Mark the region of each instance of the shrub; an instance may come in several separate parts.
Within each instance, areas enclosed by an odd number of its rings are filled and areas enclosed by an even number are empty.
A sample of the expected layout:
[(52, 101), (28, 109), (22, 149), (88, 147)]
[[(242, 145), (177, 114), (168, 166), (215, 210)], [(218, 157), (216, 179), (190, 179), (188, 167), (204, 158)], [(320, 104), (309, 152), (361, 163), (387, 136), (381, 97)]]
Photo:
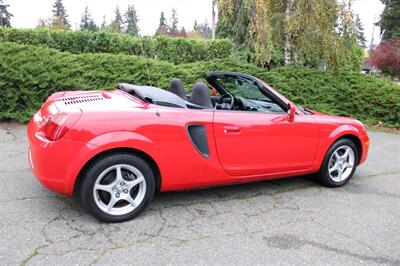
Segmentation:
[(292, 101), (296, 103), (312, 109), (330, 114), (349, 116), (359, 119), (369, 124), (375, 124), (382, 123), (386, 126), (400, 128), (400, 86), (397, 85), (387, 80), (365, 75), (358, 72), (350, 72), (346, 71), (338, 72), (323, 72), (304, 67), (279, 67), (268, 71), (248, 64), (238, 63), (231, 60), (218, 60), (211, 62), (201, 62), (187, 65), (186, 69), (191, 81), (209, 71), (218, 70), (225, 70), (241, 72), (253, 75), (265, 81), (274, 87)]
[(61, 51), (64, 51), (76, 54), (85, 53), (101, 53), (124, 54), (142, 56), (155, 59), (165, 60), (175, 64), (229, 57), (233, 46), (232, 42), (226, 39), (216, 40), (203, 40), (180, 38), (172, 38), (164, 36), (150, 37), (139, 38), (124, 34), (120, 34), (102, 31), (100, 32), (76, 31), (60, 30), (38, 29), (24, 29), (6, 28), (0, 27), (0, 41), (11, 42), (15, 42), (20, 44), (41, 45)]
[(207, 72), (217, 70), (227, 70), (247, 73), (258, 77), (269, 83), (293, 101), (316, 110), (333, 114), (351, 116), (371, 124), (376, 124), (380, 122), (387, 126), (400, 128), (400, 87), (389, 81), (353, 72), (320, 72), (312, 69), (301, 67), (283, 67), (274, 69), (268, 72), (253, 65), (240, 63), (232, 59), (217, 60), (177, 65), (168, 62), (133, 56), (105, 54), (81, 54), (77, 55), (38, 46), (29, 46), (10, 43), (0, 43), (0, 91), (2, 96), (0, 100), (0, 120), (11, 120), (27, 121), (49, 95), (56, 91), (69, 90), (77, 90), (104, 89), (111, 88), (120, 82), (126, 82), (138, 84), (150, 84), (164, 88), (168, 88), (170, 80), (174, 77), (180, 77), (184, 82), (186, 88), (190, 88), (195, 82), (204, 78)]
[(392, 77), (396, 76), (400, 76), (400, 36), (396, 39), (390, 40), (382, 43), (375, 48), (370, 50), (370, 56), (369, 60), (375, 67), (383, 72), (383, 73), (391, 75)]

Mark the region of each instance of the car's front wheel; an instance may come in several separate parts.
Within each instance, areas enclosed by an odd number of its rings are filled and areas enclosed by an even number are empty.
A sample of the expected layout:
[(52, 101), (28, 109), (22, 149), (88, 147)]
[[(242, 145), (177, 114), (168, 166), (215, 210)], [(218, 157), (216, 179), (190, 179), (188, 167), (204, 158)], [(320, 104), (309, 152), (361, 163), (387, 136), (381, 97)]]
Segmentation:
[(317, 176), (320, 182), (324, 185), (330, 187), (338, 187), (343, 185), (347, 183), (352, 177), (356, 169), (359, 157), (357, 148), (353, 141), (347, 138), (343, 138), (335, 142), (329, 149), (325, 157)]
[(104, 222), (121, 222), (132, 219), (141, 213), (152, 199), (154, 195), (155, 187), (154, 175), (152, 170), (148, 164), (141, 158), (132, 154), (120, 153), (102, 157), (95, 161), (84, 174), (80, 194), (82, 203), (95, 217)]

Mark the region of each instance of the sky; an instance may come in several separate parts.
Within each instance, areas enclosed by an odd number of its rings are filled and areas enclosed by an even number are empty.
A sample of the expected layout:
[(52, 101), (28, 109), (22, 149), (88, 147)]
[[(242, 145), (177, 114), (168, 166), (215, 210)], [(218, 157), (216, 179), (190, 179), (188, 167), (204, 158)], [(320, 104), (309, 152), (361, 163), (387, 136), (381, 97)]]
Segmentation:
[[(62, 0), (69, 16), (69, 21), (73, 28), (78, 28), (83, 11), (87, 5), (96, 23), (100, 25), (105, 14), (107, 23), (113, 19), (116, 6), (119, 6), (120, 10), (124, 12), (128, 6), (133, 4), (139, 17), (140, 35), (153, 35), (159, 23), (160, 12), (164, 11), (169, 20), (172, 8), (177, 10), (179, 21), (179, 26), (189, 30), (193, 28), (194, 21), (202, 22), (206, 19), (211, 23), (211, 6), (212, 0), (109, 0)], [(40, 18), (44, 19), (51, 17), (51, 11), (54, 0), (3, 0), (3, 2), (10, 5), (9, 11), (14, 15), (11, 21), (12, 27), (23, 28), (31, 28), (36, 27)], [(354, 11), (359, 15), (365, 29), (365, 35), (369, 45), (371, 41), (373, 29), (374, 17), (377, 22), (384, 7), (380, 0), (355, 0), (353, 7)], [(379, 27), (375, 27), (374, 36), (374, 44), (379, 43), (379, 39), (380, 31)]]

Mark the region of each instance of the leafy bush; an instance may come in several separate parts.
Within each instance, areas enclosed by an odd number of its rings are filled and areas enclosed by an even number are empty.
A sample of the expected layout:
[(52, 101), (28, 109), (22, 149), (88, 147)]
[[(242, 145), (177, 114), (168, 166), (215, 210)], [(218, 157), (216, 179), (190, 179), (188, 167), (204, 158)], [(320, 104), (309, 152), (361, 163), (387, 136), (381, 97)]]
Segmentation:
[(380, 122), (387, 126), (400, 128), (400, 87), (389, 81), (353, 72), (320, 72), (312, 69), (301, 67), (282, 67), (267, 71), (253, 65), (240, 63), (231, 59), (207, 61), (187, 64), (175, 65), (168, 62), (133, 56), (105, 54), (81, 54), (77, 55), (37, 46), (29, 46), (10, 43), (0, 43), (0, 120), (12, 120), (27, 121), (49, 95), (56, 91), (69, 90), (77, 90), (104, 89), (111, 88), (120, 82), (126, 82), (138, 84), (147, 84), (167, 88), (171, 79), (176, 76), (183, 80), (186, 88), (190, 88), (195, 82), (204, 78), (207, 72), (217, 70), (237, 71), (247, 73), (258, 77), (269, 83), (293, 101), (322, 112), (333, 114), (351, 116), (371, 124), (376, 124)]
[(297, 67), (298, 68), (278, 68), (271, 71), (264, 76), (264, 79), (284, 93), (289, 98), (295, 102), (313, 109), (331, 114), (347, 116), (351, 116), (371, 125), (375, 124), (382, 123), (386, 126), (400, 128), (400, 87), (392, 82), (374, 77), (365, 75), (358, 72), (321, 72), (310, 69)]
[(383, 73), (391, 75), (392, 77), (396, 76), (400, 76), (400, 35), (397, 39), (393, 39), (382, 43), (370, 51), (369, 62), (383, 72)]
[(233, 46), (232, 42), (226, 39), (216, 40), (201, 40), (178, 38), (172, 38), (163, 36), (139, 38), (124, 34), (120, 34), (102, 31), (102, 32), (75, 31), (61, 30), (37, 29), (24, 29), (6, 28), (0, 27), (0, 41), (13, 42), (32, 45), (41, 45), (61, 51), (64, 51), (76, 54), (85, 53), (101, 53), (124, 54), (142, 56), (150, 58), (169, 61), (175, 64), (229, 57)]

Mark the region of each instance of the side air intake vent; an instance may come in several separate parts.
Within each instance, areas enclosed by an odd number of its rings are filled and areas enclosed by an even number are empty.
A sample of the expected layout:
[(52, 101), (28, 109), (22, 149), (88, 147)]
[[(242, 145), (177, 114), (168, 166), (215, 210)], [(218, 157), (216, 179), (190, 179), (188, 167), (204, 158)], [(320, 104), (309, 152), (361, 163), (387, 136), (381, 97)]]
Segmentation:
[(188, 133), (190, 138), (193, 145), (199, 153), (203, 156), (207, 158), (209, 158), (209, 148), (207, 138), (206, 130), (204, 126), (205, 125), (189, 125), (187, 128)]
[(100, 95), (81, 95), (83, 96), (78, 96), (66, 97), (61, 100), (63, 100), (65, 105), (68, 105), (82, 103), (95, 101), (104, 100), (104, 98)]

